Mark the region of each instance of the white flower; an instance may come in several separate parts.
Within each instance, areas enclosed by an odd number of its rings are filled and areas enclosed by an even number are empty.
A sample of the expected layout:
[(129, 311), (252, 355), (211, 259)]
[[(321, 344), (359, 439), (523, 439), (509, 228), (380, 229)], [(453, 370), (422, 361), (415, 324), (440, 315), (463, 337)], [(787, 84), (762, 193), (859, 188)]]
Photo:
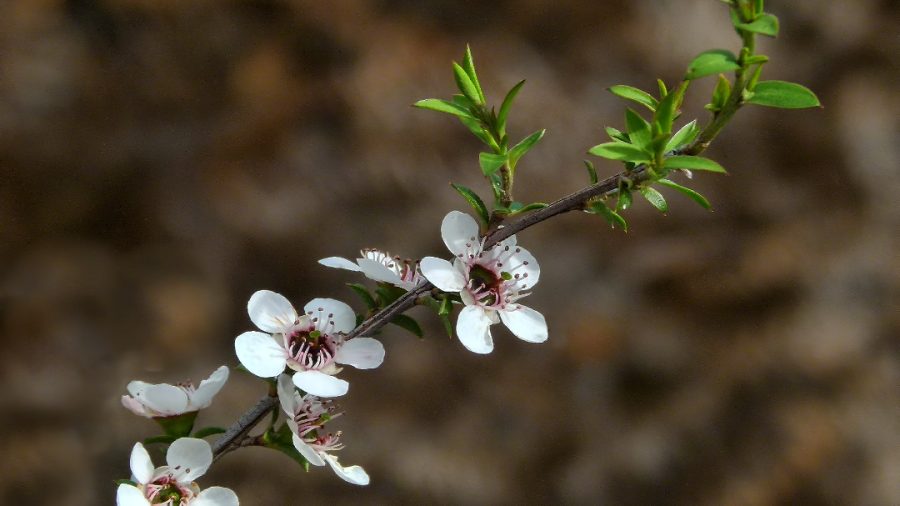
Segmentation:
[(210, 405), (214, 396), (221, 390), (229, 376), (229, 370), (227, 366), (221, 366), (215, 371), (196, 388), (189, 382), (180, 383), (176, 385), (164, 384), (151, 384), (140, 381), (132, 381), (126, 386), (129, 394), (122, 397), (122, 405), (138, 415), (150, 418), (175, 416), (203, 409)]
[(131, 453), (130, 464), (133, 480), (138, 485), (120, 484), (117, 490), (117, 506), (147, 506), (161, 504), (167, 506), (239, 506), (239, 500), (232, 490), (222, 487), (211, 487), (202, 491), (194, 481), (206, 472), (213, 460), (212, 450), (205, 440), (193, 438), (180, 438), (171, 444), (166, 455), (167, 465), (155, 469), (148, 453), (141, 443), (136, 443)]
[(262, 290), (253, 294), (248, 303), (248, 314), (255, 325), (264, 332), (250, 331), (242, 334), (235, 339), (235, 350), (243, 366), (252, 373), (263, 378), (272, 378), (281, 374), (286, 366), (295, 371), (293, 381), (296, 386), (308, 393), (323, 397), (333, 397), (343, 395), (349, 390), (349, 383), (335, 376), (342, 369), (336, 364), (347, 364), (359, 369), (377, 368), (384, 360), (384, 348), (380, 342), (372, 338), (362, 337), (347, 340), (342, 336), (355, 328), (356, 318), (351, 306), (333, 299), (321, 298), (314, 299), (304, 306), (304, 314), (299, 315), (287, 299), (278, 293)]
[(320, 264), (328, 267), (344, 269), (356, 272), (361, 272), (367, 277), (375, 281), (388, 283), (406, 290), (411, 290), (423, 283), (424, 279), (418, 270), (418, 262), (408, 259), (402, 259), (398, 256), (392, 256), (387, 252), (374, 249), (364, 249), (360, 251), (362, 257), (356, 259), (356, 263), (345, 258), (339, 257), (330, 257), (319, 260)]
[(479, 236), (479, 227), (471, 216), (457, 211), (453, 211), (445, 216), (441, 226), (442, 237), (447, 247), (456, 257), (452, 264), (447, 260), (431, 257), (422, 258), (420, 267), (424, 276), (439, 289), (446, 292), (459, 292), (465, 305), (458, 318), (456, 330), (462, 344), (471, 351), (484, 354), (493, 351), (493, 342), (489, 326), (502, 321), (514, 335), (525, 341), (536, 343), (544, 342), (548, 337), (547, 325), (542, 314), (515, 301), (529, 294), (524, 292), (534, 286), (539, 280), (540, 271), (538, 263), (528, 251), (516, 245), (516, 237), (512, 236), (485, 250)]
[(370, 478), (364, 469), (357, 465), (346, 467), (340, 465), (337, 457), (328, 452), (341, 450), (344, 446), (340, 441), (341, 433), (320, 433), (326, 423), (341, 414), (334, 414), (331, 402), (309, 394), (302, 396), (295, 390), (291, 380), (287, 375), (281, 375), (278, 381), (278, 394), (281, 407), (288, 416), (287, 422), (292, 430), (294, 446), (309, 463), (316, 466), (323, 466), (327, 463), (340, 478), (350, 483), (358, 485), (369, 485)]

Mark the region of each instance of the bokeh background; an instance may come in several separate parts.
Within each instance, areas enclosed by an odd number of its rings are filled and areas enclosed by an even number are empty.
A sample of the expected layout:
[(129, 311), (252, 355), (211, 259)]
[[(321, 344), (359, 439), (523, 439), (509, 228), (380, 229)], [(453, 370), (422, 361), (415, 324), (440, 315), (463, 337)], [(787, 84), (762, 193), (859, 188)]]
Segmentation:
[[(704, 49), (737, 46), (722, 3), (710, 0), (329, 1), (9, 0), (0, 4), (0, 420), (0, 504), (92, 505), (114, 503), (114, 479), (126, 477), (132, 442), (154, 434), (154, 425), (118, 405), (127, 381), (199, 381), (221, 364), (236, 365), (232, 338), (251, 326), (244, 307), (253, 290), (281, 291), (299, 306), (315, 296), (337, 297), (360, 307), (343, 283), (360, 279), (314, 263), (327, 255), (353, 256), (360, 247), (380, 247), (405, 256), (446, 255), (437, 228), (447, 210), (466, 208), (447, 183), (453, 180), (487, 193), (477, 165), (478, 143), (451, 117), (408, 107), (415, 100), (452, 94), (450, 65), (470, 42), (489, 100), (498, 101), (519, 78), (529, 79), (510, 118), (514, 138), (545, 127), (549, 133), (523, 163), (517, 187), (520, 201), (552, 200), (587, 183), (581, 161), (607, 125), (622, 126), (624, 103), (604, 90), (621, 82), (652, 90), (657, 76), (674, 83), (691, 57)], [(639, 202), (629, 214), (632, 229), (625, 235), (589, 215), (566, 215), (519, 235), (543, 265), (542, 281), (527, 302), (547, 315), (552, 336), (545, 345), (524, 344), (497, 326), (495, 353), (478, 357), (447, 338), (427, 311), (415, 309), (429, 335), (421, 341), (396, 327), (382, 333), (388, 359), (378, 371), (345, 371), (353, 386), (336, 427), (344, 430), (343, 464), (362, 464), (372, 476), (371, 487), (353, 488), (321, 468), (305, 474), (289, 458), (257, 448), (224, 457), (200, 482), (232, 487), (247, 505), (316, 504), (475, 504), (896, 505), (900, 503), (900, 308), (897, 3), (886, 0), (771, 1), (768, 8), (782, 20), (782, 36), (759, 44), (772, 58), (766, 77), (803, 82), (818, 93), (826, 108), (802, 112), (746, 107), (708, 152), (731, 170), (728, 178), (701, 174), (694, 182), (715, 204), (712, 214), (673, 194), (668, 217)], [(259, 381), (237, 372), (199, 424), (226, 425), (265, 391)], [(692, 88), (683, 118), (700, 117), (711, 78)], [(598, 160), (602, 175), (618, 168)]]

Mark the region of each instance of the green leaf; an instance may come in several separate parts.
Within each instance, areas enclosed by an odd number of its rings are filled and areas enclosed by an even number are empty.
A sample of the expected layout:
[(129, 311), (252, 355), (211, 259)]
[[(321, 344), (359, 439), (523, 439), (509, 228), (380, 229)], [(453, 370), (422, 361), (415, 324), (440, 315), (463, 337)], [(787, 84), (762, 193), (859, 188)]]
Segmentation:
[(510, 149), (508, 154), (510, 167), (514, 169), (519, 159), (531, 149), (535, 144), (541, 140), (545, 133), (545, 129), (542, 129), (533, 133), (521, 141)]
[(525, 205), (519, 202), (514, 202), (510, 207), (510, 215), (519, 214), (527, 212), (544, 208), (549, 205), (545, 203), (539, 202), (532, 203)]
[(406, 315), (401, 314), (394, 317), (390, 322), (391, 323), (400, 327), (412, 333), (420, 338), (424, 337), (424, 333), (420, 326), (416, 321), (416, 320)]
[(364, 285), (357, 283), (347, 283), (346, 285), (356, 293), (363, 301), (366, 305), (368, 309), (377, 309), (378, 305), (375, 300)]
[(653, 96), (646, 92), (637, 88), (625, 85), (615, 85), (607, 89), (612, 93), (622, 98), (633, 101), (645, 106), (652, 111), (654, 111), (658, 102)]
[(661, 185), (671, 188), (682, 193), (690, 198), (705, 209), (709, 210), (711, 209), (711, 205), (707, 199), (701, 194), (690, 188), (683, 186), (668, 179), (663, 178), (657, 181)]
[(664, 161), (663, 167), (667, 169), (675, 169), (675, 168), (706, 171), (726, 174), (726, 170), (718, 163), (710, 159), (698, 156), (689, 156), (679, 155), (667, 157)]
[(700, 131), (697, 125), (696, 119), (689, 123), (685, 125), (674, 134), (669, 140), (664, 148), (665, 152), (670, 152), (691, 142), (696, 138)]
[(293, 460), (308, 471), (309, 467), (309, 463), (295, 447), (292, 441), (292, 435), (290, 427), (285, 423), (279, 427), (278, 431), (270, 430), (266, 431), (262, 436), (262, 442), (263, 446), (279, 451)]
[(627, 222), (622, 216), (611, 209), (602, 201), (595, 201), (590, 206), (589, 212), (604, 217), (611, 227), (614, 228), (618, 227), (627, 233)]
[(202, 439), (212, 435), (224, 433), (226, 432), (226, 428), (211, 426), (199, 429), (192, 434), (191, 437), (198, 438)]
[(731, 82), (721, 74), (719, 74), (716, 86), (712, 95), (711, 104), (713, 112), (719, 111), (723, 108), (729, 97), (731, 92)]
[(380, 282), (379, 281), (378, 286), (375, 290), (380, 306), (378, 307), (383, 307), (388, 305), (407, 293), (406, 290), (388, 283)]
[(415, 107), (432, 110), (449, 114), (463, 118), (477, 120), (468, 110), (452, 102), (440, 99), (425, 99), (412, 104)]
[(692, 80), (707, 76), (731, 71), (740, 68), (737, 59), (733, 53), (729, 51), (721, 49), (716, 49), (700, 53), (689, 65), (684, 80)]
[(657, 79), (657, 83), (659, 92), (659, 96), (662, 97), (666, 96), (668, 93), (668, 91), (664, 81), (661, 79)]
[(671, 132), (679, 100), (679, 93), (683, 93), (684, 88), (679, 86), (679, 89), (671, 92), (661, 99), (653, 118), (653, 132), (654, 136), (659, 135), (663, 135), (668, 136)]
[(616, 209), (614, 210), (617, 212), (621, 211), (626, 210), (631, 206), (632, 202), (632, 198), (631, 191), (626, 188), (620, 188), (617, 197)]
[(479, 99), (481, 104), (485, 103), (485, 98), (476, 73), (473, 59), (470, 47), (467, 43), (462, 66), (466, 73), (477, 90)]
[(595, 168), (594, 167), (593, 163), (588, 160), (582, 160), (588, 172), (591, 184), (596, 184), (598, 181), (598, 176)]
[(795, 109), (817, 107), (821, 105), (815, 94), (807, 88), (799, 84), (788, 82), (771, 80), (773, 81), (762, 81), (758, 82), (753, 90), (754, 94), (747, 102), (753, 104), (765, 106), (789, 109)]
[(498, 129), (501, 136), (505, 135), (507, 118), (514, 100), (517, 95), (525, 83), (525, 79), (515, 84), (506, 95), (500, 107), (497, 118)]
[(479, 94), (478, 89), (466, 72), (459, 64), (454, 62), (453, 65), (454, 77), (458, 88), (463, 95), (477, 105), (482, 105), (483, 103)]
[(754, 0), (754, 13), (758, 14), (764, 12), (764, 0)]
[(635, 162), (636, 163), (647, 162), (651, 159), (651, 155), (634, 145), (621, 142), (608, 142), (592, 147), (589, 151), (590, 154), (614, 160)]
[(658, 191), (653, 188), (648, 186), (649, 187), (643, 187), (639, 189), (640, 192), (646, 200), (658, 210), (663, 213), (668, 212), (668, 207), (664, 197)]
[(736, 28), (749, 32), (755, 33), (772, 37), (777, 37), (779, 30), (779, 22), (776, 16), (769, 14), (763, 14), (750, 23), (742, 23), (735, 25)]
[(629, 138), (633, 144), (643, 150), (647, 150), (651, 137), (650, 124), (632, 109), (627, 108), (625, 113), (626, 119), (626, 124)]
[(453, 183), (451, 185), (469, 204), (476, 212), (476, 213), (485, 225), (489, 222), (489, 213), (484, 203), (476, 193), (467, 187)]
[(619, 130), (612, 127), (605, 127), (605, 130), (608, 136), (614, 141), (619, 141), (629, 143), (630, 141), (627, 135)]
[(507, 161), (507, 156), (491, 153), (481, 152), (479, 155), (479, 163), (482, 171), (485, 176), (489, 176), (500, 169)]
[(146, 438), (142, 441), (144, 445), (159, 444), (170, 444), (176, 440), (179, 436), (169, 435), (159, 435)]
[(176, 415), (163, 417), (155, 417), (152, 419), (159, 424), (167, 435), (178, 437), (184, 437), (189, 435), (193, 429), (193, 425), (198, 414), (197, 410)]

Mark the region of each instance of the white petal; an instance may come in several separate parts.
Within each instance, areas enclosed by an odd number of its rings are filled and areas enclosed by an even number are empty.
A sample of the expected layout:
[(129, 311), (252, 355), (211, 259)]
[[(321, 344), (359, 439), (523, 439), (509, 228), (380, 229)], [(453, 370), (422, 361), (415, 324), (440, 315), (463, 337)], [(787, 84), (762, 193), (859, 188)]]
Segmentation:
[(133, 448), (130, 458), (130, 466), (132, 474), (137, 482), (144, 484), (148, 483), (152, 479), (155, 468), (147, 451), (141, 443), (136, 443)]
[(325, 461), (330, 465), (338, 477), (352, 484), (361, 485), (368, 485), (370, 481), (369, 476), (363, 468), (357, 465), (351, 466), (344, 468), (338, 462), (338, 458), (325, 452), (322, 456)]
[(292, 437), (294, 445), (298, 451), (311, 465), (318, 466), (323, 466), (325, 463), (317, 452), (308, 445), (294, 433)]
[(535, 343), (540, 343), (546, 341), (548, 337), (548, 330), (544, 316), (539, 312), (528, 307), (516, 304), (516, 309), (509, 311), (503, 310), (499, 311), (500, 317), (503, 322), (515, 336), (525, 341)]
[(158, 384), (156, 385), (149, 385), (142, 389), (137, 390), (136, 399), (151, 409), (164, 415), (172, 415), (181, 414), (187, 411), (189, 402), (188, 397), (184, 390), (178, 387), (167, 384)]
[(509, 258), (502, 270), (509, 272), (514, 276), (518, 274), (519, 278), (516, 284), (519, 290), (527, 290), (537, 284), (540, 276), (540, 269), (539, 264), (533, 255), (528, 251), (523, 248), (519, 247), (519, 251)]
[[(304, 306), (304, 311), (308, 314), (312, 312), (311, 318), (319, 317), (320, 321), (316, 328), (322, 329), (328, 333), (338, 332), (347, 333), (353, 330), (356, 325), (356, 318), (355, 313), (351, 307), (345, 303), (334, 299), (326, 298), (315, 298)], [(333, 328), (323, 329), (327, 319), (334, 322)]]
[(335, 268), (344, 269), (356, 272), (360, 272), (361, 270), (359, 266), (355, 263), (345, 258), (339, 257), (330, 257), (319, 260), (318, 263), (324, 266)]
[(122, 405), (138, 416), (148, 417), (152, 417), (155, 413), (150, 412), (142, 403), (131, 396), (127, 395), (123, 395), (121, 399)]
[(381, 342), (373, 338), (359, 337), (344, 342), (338, 350), (335, 356), (335, 361), (342, 364), (350, 365), (358, 369), (371, 369), (376, 368), (382, 364), (385, 355), (385, 351)]
[(456, 330), (460, 341), (466, 348), (475, 353), (484, 354), (490, 353), (493, 349), (493, 343), (490, 331), (491, 318), (483, 309), (477, 306), (466, 306), (460, 313), (458, 318)]
[(239, 501), (237, 496), (231, 489), (215, 486), (204, 490), (191, 502), (191, 506), (239, 506)]
[(358, 261), (360, 267), (365, 275), (369, 278), (376, 281), (384, 282), (396, 285), (401, 282), (399, 275), (383, 264), (379, 262), (366, 258), (360, 258)]
[(223, 365), (213, 372), (207, 379), (203, 380), (190, 397), (190, 403), (193, 410), (204, 409), (210, 405), (214, 396), (220, 391), (227, 381), (229, 374), (229, 368)]
[(345, 395), (349, 389), (349, 382), (318, 371), (302, 371), (293, 374), (293, 381), (296, 386), (305, 392), (320, 397), (335, 397)]
[(259, 290), (252, 295), (248, 303), (248, 313), (251, 320), (261, 330), (271, 333), (281, 333), (294, 324), (298, 316), (295, 309), (285, 297), (275, 292), (267, 290)]
[(293, 417), (296, 413), (298, 405), (296, 391), (291, 376), (283, 374), (278, 378), (277, 389), (278, 397), (282, 408), (289, 417)]
[(254, 331), (250, 331), (239, 335), (235, 340), (235, 351), (242, 365), (253, 374), (265, 378), (272, 378), (284, 371), (286, 364), (286, 353), (283, 347), (270, 335)]
[(473, 244), (478, 243), (480, 234), (479, 227), (475, 220), (470, 215), (457, 211), (452, 211), (444, 217), (441, 226), (441, 233), (443, 241), (448, 248), (455, 256), (463, 253), (468, 250), (466, 244)]
[(465, 287), (465, 277), (449, 261), (434, 257), (426, 257), (421, 260), (420, 267), (422, 274), (425, 278), (439, 289), (445, 292), (459, 292)]
[(141, 490), (131, 485), (125, 484), (120, 484), (117, 490), (116, 502), (117, 506), (150, 506), (151, 504), (144, 496)]
[(167, 463), (173, 475), (179, 483), (191, 483), (206, 472), (212, 462), (213, 456), (209, 443), (201, 439), (185, 437), (178, 439), (170, 445), (166, 457)]

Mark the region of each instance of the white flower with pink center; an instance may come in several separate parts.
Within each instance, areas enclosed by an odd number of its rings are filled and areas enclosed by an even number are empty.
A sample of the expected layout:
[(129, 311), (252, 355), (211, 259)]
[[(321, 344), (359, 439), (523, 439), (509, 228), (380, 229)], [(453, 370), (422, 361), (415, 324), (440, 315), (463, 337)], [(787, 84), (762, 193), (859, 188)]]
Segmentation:
[(273, 378), (283, 373), (286, 366), (296, 372), (292, 375), (294, 384), (305, 392), (322, 397), (342, 396), (349, 390), (349, 383), (334, 376), (342, 370), (337, 364), (350, 365), (359, 369), (377, 368), (384, 360), (384, 347), (379, 341), (364, 336), (345, 340), (344, 335), (355, 329), (356, 317), (351, 307), (337, 300), (325, 298), (314, 299), (304, 306), (304, 312), (301, 316), (284, 296), (271, 291), (263, 290), (253, 294), (248, 303), (248, 312), (251, 320), (263, 332), (251, 331), (242, 334), (235, 339), (235, 351), (242, 365), (253, 374), (265, 378)]
[(136, 443), (131, 453), (130, 464), (133, 480), (137, 485), (121, 484), (117, 490), (117, 506), (149, 506), (153, 505), (176, 506), (239, 506), (239, 500), (232, 490), (222, 487), (211, 487), (201, 491), (195, 480), (204, 474), (212, 463), (213, 455), (209, 443), (201, 439), (191, 438), (180, 438), (171, 444), (166, 455), (167, 465), (155, 468), (144, 446), (140, 443)]
[(356, 259), (356, 262), (340, 257), (330, 257), (319, 260), (320, 264), (328, 267), (337, 268), (363, 273), (367, 277), (375, 281), (388, 283), (408, 291), (414, 289), (425, 281), (418, 269), (418, 262), (408, 259), (402, 259), (398, 256), (391, 256), (390, 253), (374, 249), (364, 249), (360, 251), (361, 257)]
[(129, 394), (122, 397), (122, 404), (137, 415), (151, 418), (175, 416), (203, 409), (210, 405), (214, 397), (221, 389), (227, 381), (229, 374), (229, 369), (225, 366), (221, 366), (195, 388), (191, 382), (185, 382), (174, 385), (168, 384), (152, 384), (141, 381), (132, 381), (126, 386)]
[(350, 483), (358, 485), (369, 485), (370, 478), (364, 469), (357, 465), (346, 467), (341, 466), (337, 457), (330, 453), (345, 448), (340, 441), (341, 433), (323, 433), (324, 427), (327, 422), (337, 417), (340, 413), (335, 414), (332, 401), (319, 399), (318, 397), (308, 394), (301, 396), (295, 389), (290, 378), (286, 374), (279, 377), (277, 388), (279, 400), (282, 408), (288, 417), (287, 422), (292, 431), (293, 444), (300, 454), (312, 465), (323, 466), (327, 463), (340, 478)]
[(546, 322), (542, 314), (517, 302), (539, 281), (540, 270), (537, 261), (527, 250), (516, 245), (516, 237), (512, 236), (485, 250), (479, 235), (479, 226), (470, 215), (453, 210), (445, 216), (441, 226), (442, 237), (447, 247), (456, 257), (452, 263), (446, 260), (433, 257), (422, 258), (420, 268), (425, 278), (443, 292), (459, 292), (465, 306), (458, 317), (456, 330), (462, 344), (472, 352), (484, 354), (493, 351), (493, 341), (490, 330), (490, 326), (501, 321), (517, 337), (528, 342), (538, 343), (546, 341), (548, 334)]

